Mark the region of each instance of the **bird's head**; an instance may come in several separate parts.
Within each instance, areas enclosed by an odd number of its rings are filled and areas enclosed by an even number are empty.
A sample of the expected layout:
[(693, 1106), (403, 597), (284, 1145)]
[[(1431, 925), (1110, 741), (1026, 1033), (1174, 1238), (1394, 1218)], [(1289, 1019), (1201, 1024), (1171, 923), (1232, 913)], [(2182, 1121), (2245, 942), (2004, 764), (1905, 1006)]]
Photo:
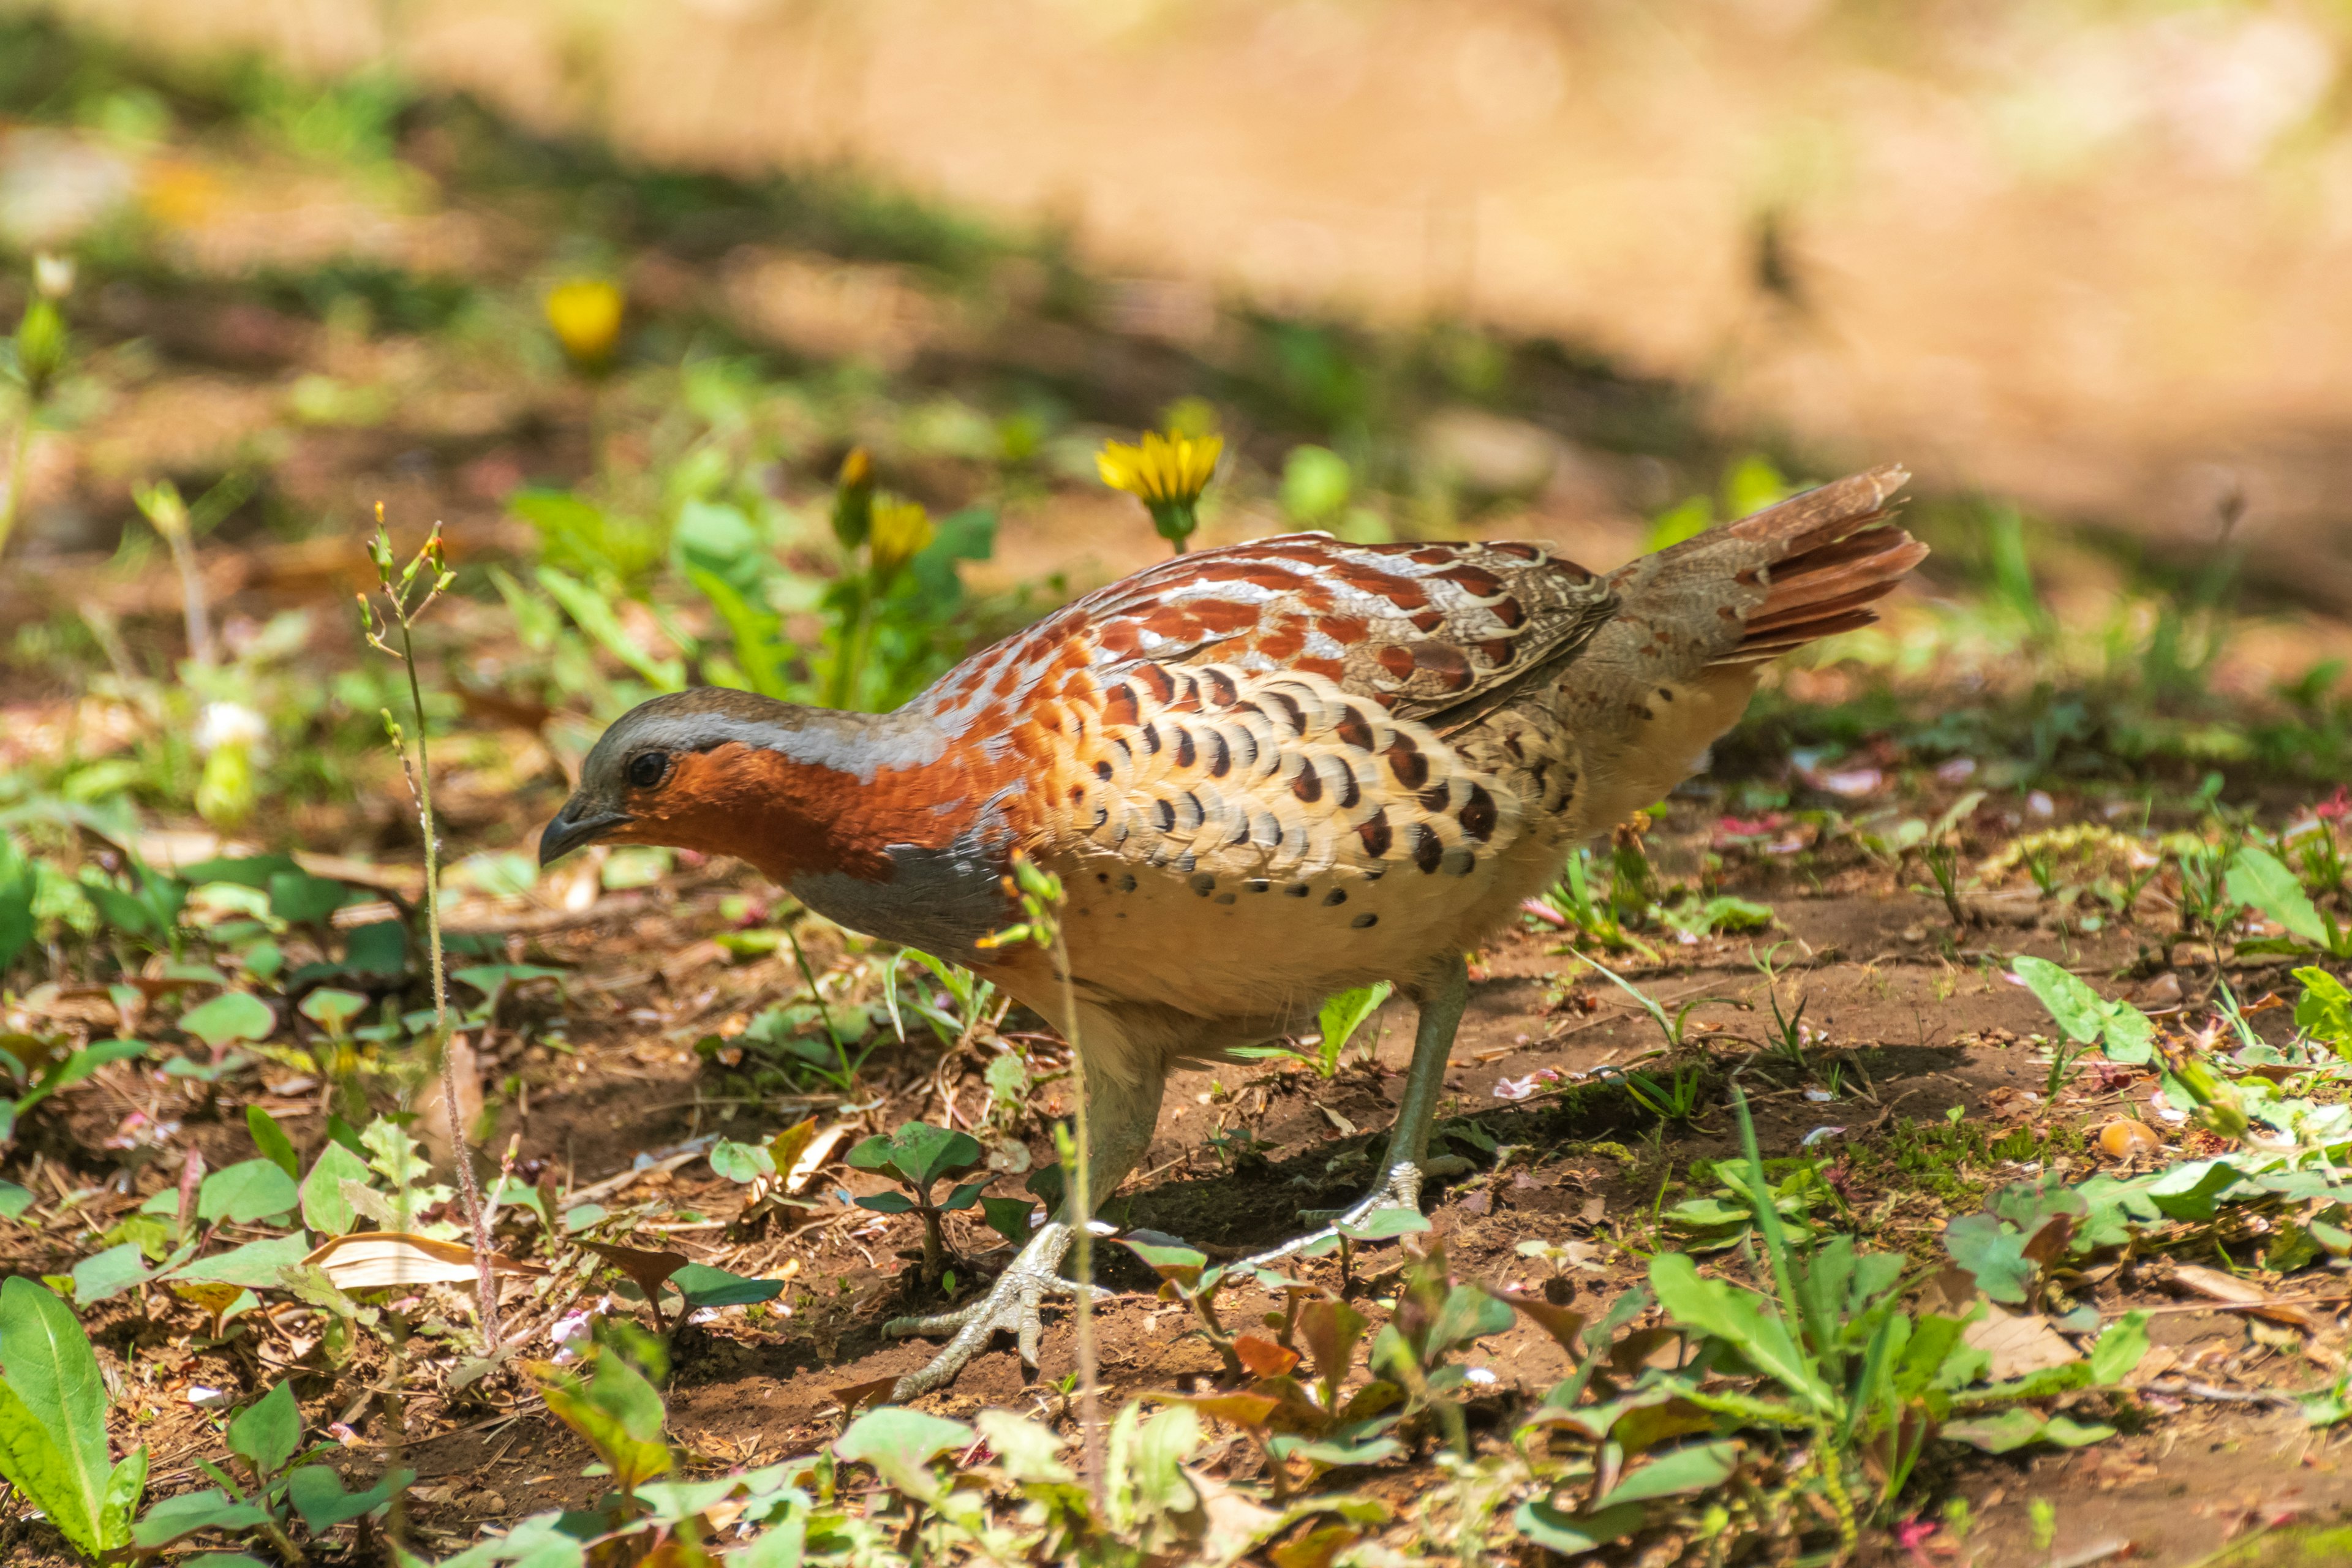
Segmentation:
[(604, 732), (583, 763), (577, 790), (541, 833), (541, 864), (594, 842), (659, 845), (743, 858), (780, 882), (806, 870), (836, 868), (856, 855), (845, 818), (868, 815), (892, 791), (873, 789), (878, 771), (936, 761), (936, 749), (888, 717), (852, 714), (801, 707), (725, 688), (698, 688), (655, 698), (628, 712)]

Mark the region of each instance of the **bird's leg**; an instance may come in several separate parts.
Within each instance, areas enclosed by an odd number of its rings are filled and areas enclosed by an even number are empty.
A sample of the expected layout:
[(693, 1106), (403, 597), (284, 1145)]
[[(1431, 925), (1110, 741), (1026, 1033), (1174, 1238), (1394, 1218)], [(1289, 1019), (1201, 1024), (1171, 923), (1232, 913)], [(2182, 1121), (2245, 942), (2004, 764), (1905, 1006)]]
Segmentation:
[(1307, 1216), (1334, 1222), (1244, 1261), (1261, 1266), (1313, 1246), (1334, 1234), (1339, 1224), (1356, 1225), (1379, 1209), (1394, 1207), (1418, 1209), (1422, 1171), (1448, 1057), (1468, 995), (1467, 963), (1458, 954), (1422, 994), (1414, 1051), (1388, 1152), (1386, 1175), (1381, 1186), (1352, 1208)]
[[(1047, 1293), (1075, 1297), (1080, 1286), (1061, 1277), (1057, 1269), (1076, 1237), (1066, 1207), (1037, 1230), (985, 1295), (962, 1308), (933, 1316), (902, 1318), (885, 1323), (884, 1333), (895, 1337), (950, 1333), (954, 1336), (927, 1365), (900, 1378), (892, 1392), (893, 1402), (903, 1403), (950, 1383), (1000, 1329), (1015, 1333), (1024, 1368), (1034, 1370), (1038, 1361), (1042, 1300)], [(1089, 1191), (1098, 1202), (1108, 1198), (1144, 1152), (1157, 1120), (1165, 1075), (1151, 1070), (1134, 1082), (1122, 1082), (1103, 1064), (1117, 1056), (1087, 1044), (1077, 1060), (1089, 1095), (1090, 1148), (1087, 1152)], [(1116, 1293), (1088, 1284), (1094, 1300), (1102, 1300)]]

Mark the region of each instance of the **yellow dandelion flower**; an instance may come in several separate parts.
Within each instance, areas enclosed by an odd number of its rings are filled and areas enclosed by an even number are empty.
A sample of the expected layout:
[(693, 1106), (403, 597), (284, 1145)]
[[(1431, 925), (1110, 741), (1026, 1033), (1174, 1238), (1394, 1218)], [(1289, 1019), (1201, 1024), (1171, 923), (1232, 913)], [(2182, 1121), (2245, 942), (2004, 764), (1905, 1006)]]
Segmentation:
[(876, 500), (871, 510), (870, 557), (877, 578), (887, 579), (932, 543), (937, 531), (925, 508), (918, 502), (887, 499)]
[(1098, 472), (1106, 485), (1138, 497), (1150, 512), (1156, 530), (1181, 552), (1198, 525), (1197, 502), (1213, 475), (1223, 449), (1222, 437), (1214, 435), (1194, 437), (1173, 433), (1145, 432), (1139, 446), (1108, 441), (1097, 457)]
[(572, 279), (551, 289), (544, 300), (544, 313), (549, 325), (569, 358), (583, 369), (600, 367), (609, 359), (618, 337), (625, 307), (622, 291), (610, 282), (595, 279)]

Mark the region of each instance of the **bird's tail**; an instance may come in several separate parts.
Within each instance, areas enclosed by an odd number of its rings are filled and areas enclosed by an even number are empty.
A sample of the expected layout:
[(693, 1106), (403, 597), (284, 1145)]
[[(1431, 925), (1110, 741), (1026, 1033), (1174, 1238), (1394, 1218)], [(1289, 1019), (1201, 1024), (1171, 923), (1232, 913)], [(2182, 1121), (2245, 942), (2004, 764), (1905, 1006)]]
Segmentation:
[(1867, 626), (1877, 619), (1874, 605), (1928, 555), (1927, 546), (1887, 521), (1887, 501), (1909, 476), (1902, 468), (1891, 465), (1818, 488), (1728, 525), (1727, 535), (1780, 549), (1778, 559), (1766, 569), (1766, 594), (1761, 605), (1748, 615), (1741, 641), (1723, 661), (1761, 661), (1820, 638)]
[(1866, 626), (1876, 620), (1874, 605), (1928, 554), (1927, 546), (1887, 521), (1890, 500), (1909, 475), (1892, 464), (1822, 486), (1629, 564), (1614, 576), (1629, 609), (1646, 599), (1660, 608), (1694, 592), (1705, 598), (1705, 619), (1687, 614), (1674, 617), (1704, 647), (1706, 665), (1757, 664), (1819, 638)]
[(1876, 603), (1928, 552), (1924, 545), (1887, 521), (1889, 501), (1908, 475), (1892, 465), (1833, 482), (1628, 563), (1609, 576), (1619, 610), (1563, 673), (1556, 704), (1577, 737), (1588, 773), (1587, 822), (1602, 828), (1655, 800), (1702, 764), (1707, 748), (1736, 721), (1754, 691), (1764, 661), (1815, 639), (1874, 621)]

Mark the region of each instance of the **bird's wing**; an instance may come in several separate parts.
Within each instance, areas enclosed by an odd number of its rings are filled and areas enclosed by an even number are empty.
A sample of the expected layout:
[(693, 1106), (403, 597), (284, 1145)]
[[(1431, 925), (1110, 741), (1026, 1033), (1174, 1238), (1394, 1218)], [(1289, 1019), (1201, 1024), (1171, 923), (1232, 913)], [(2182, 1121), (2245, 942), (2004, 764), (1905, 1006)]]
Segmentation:
[(1322, 533), (1300, 533), (1177, 556), (1094, 592), (956, 668), (926, 695), (935, 713), (949, 723), (1002, 703), (1018, 704), (1081, 668), (1104, 688), (1141, 665), (1215, 667), (1236, 675), (1303, 674), (1320, 677), (1401, 719), (1429, 719), (1565, 661), (1615, 609), (1610, 584), (1532, 542), (1351, 545)]

